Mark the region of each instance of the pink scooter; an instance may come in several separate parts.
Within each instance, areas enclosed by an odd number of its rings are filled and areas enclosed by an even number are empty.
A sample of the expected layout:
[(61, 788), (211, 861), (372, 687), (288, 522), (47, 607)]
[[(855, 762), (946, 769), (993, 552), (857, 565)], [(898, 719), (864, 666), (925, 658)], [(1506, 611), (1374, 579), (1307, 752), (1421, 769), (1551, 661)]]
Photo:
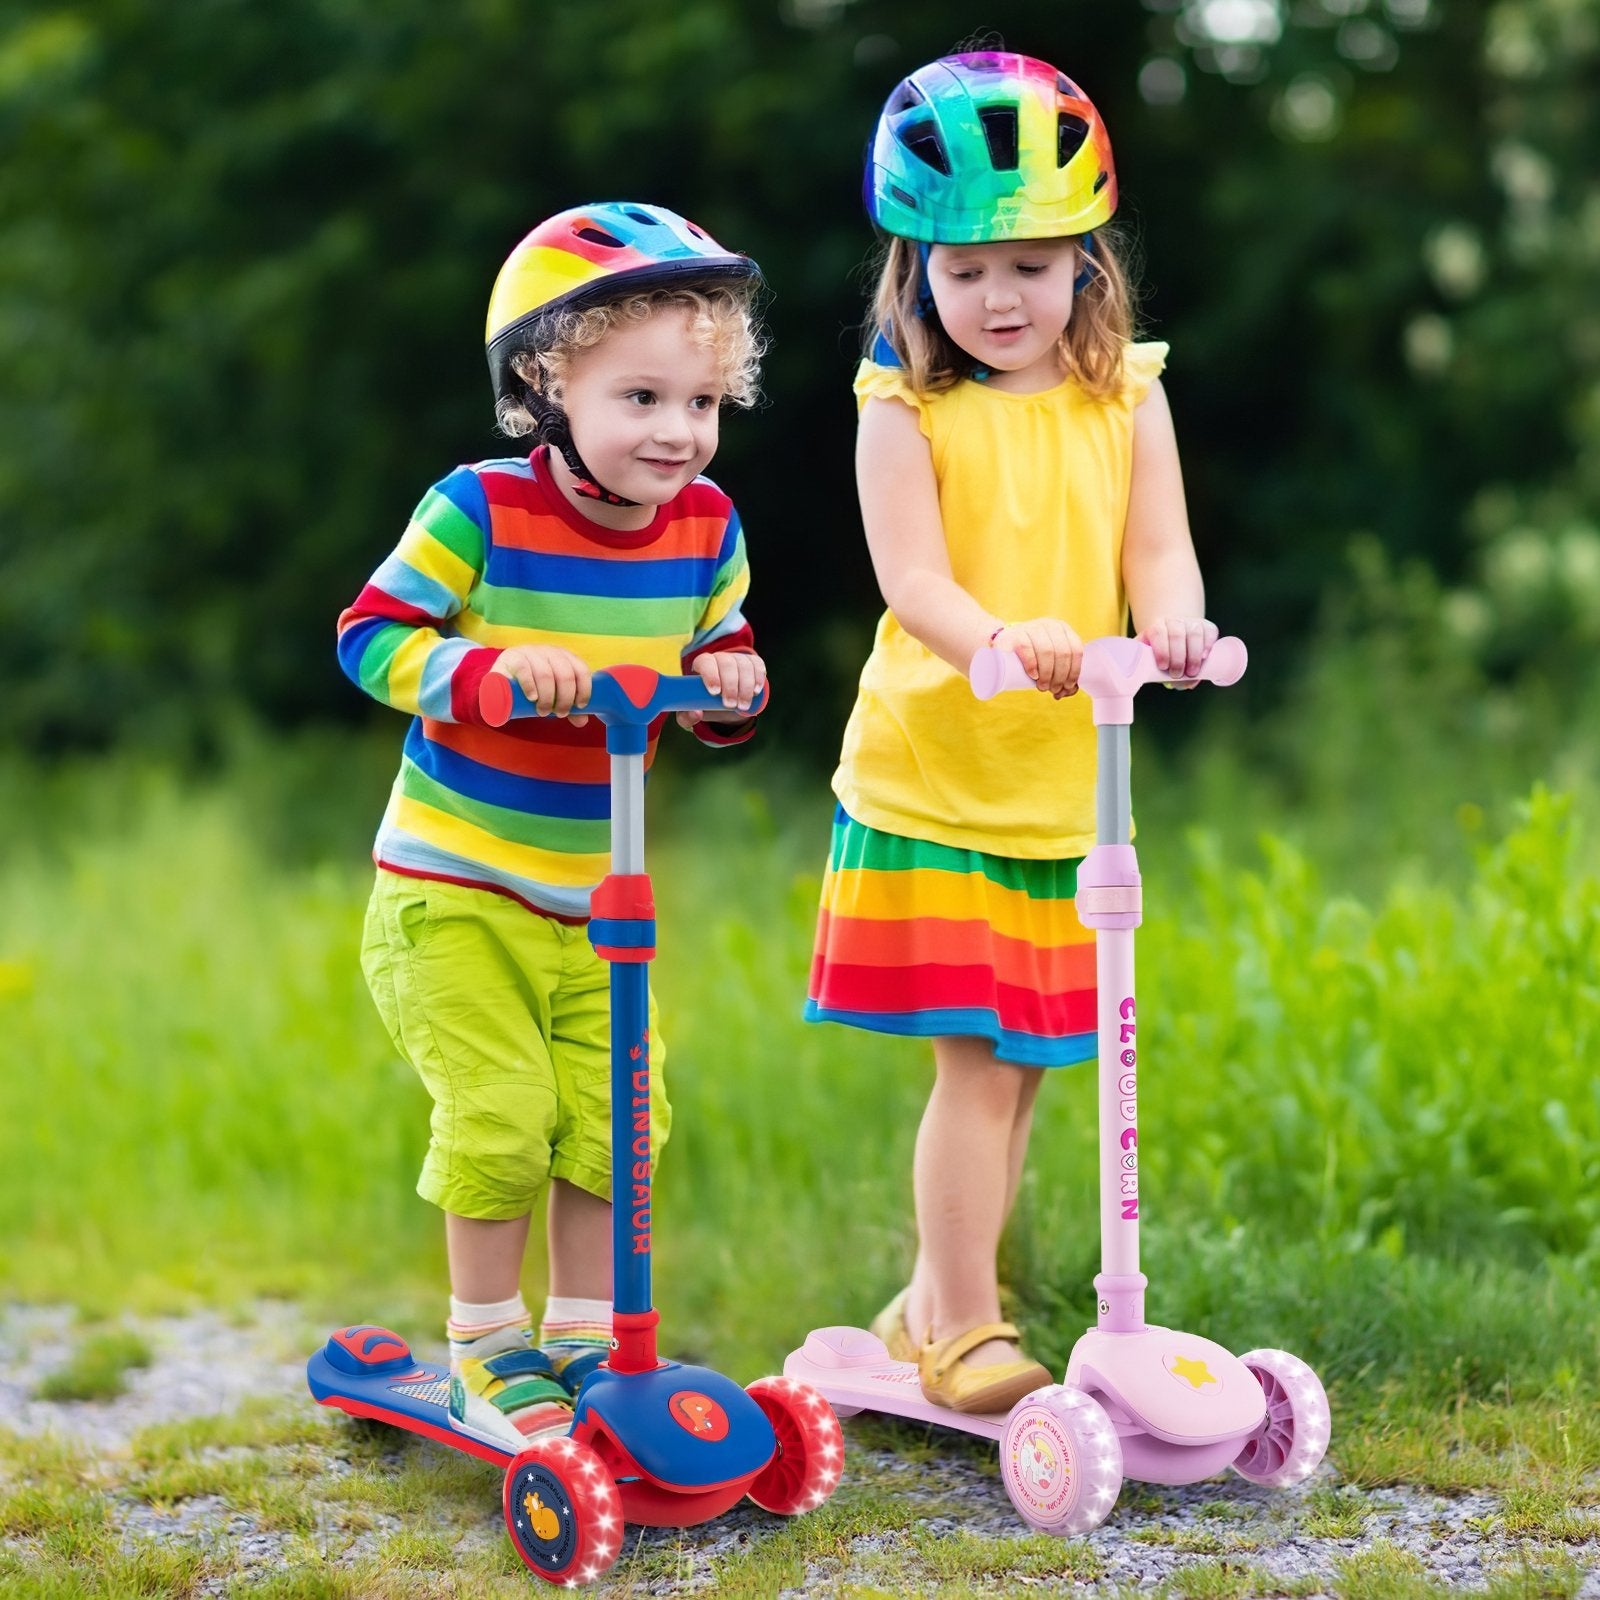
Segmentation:
[[(924, 1400), (916, 1365), (891, 1361), (881, 1340), (863, 1329), (839, 1326), (817, 1329), (785, 1362), (784, 1375), (813, 1384), (842, 1418), (867, 1409), (934, 1423), (997, 1440), (1005, 1489), (1022, 1519), (1041, 1531), (1066, 1536), (1086, 1534), (1106, 1519), (1125, 1479), (1164, 1484), (1194, 1483), (1230, 1467), (1251, 1482), (1274, 1487), (1297, 1484), (1316, 1470), (1330, 1442), (1329, 1410), (1321, 1382), (1305, 1363), (1283, 1351), (1262, 1348), (1237, 1357), (1207, 1338), (1146, 1324), (1139, 1247), (1137, 1084), (1138, 1048), (1134, 985), (1134, 930), (1141, 921), (1141, 880), (1130, 836), (1129, 737), (1135, 693), (1145, 684), (1167, 681), (1148, 646), (1135, 639), (1106, 637), (1086, 646), (1079, 685), (1091, 696), (1098, 738), (1097, 843), (1078, 870), (1076, 905), (1081, 922), (1096, 933), (1099, 1059), (1099, 1118), (1102, 1270), (1096, 1279), (1098, 1322), (1075, 1343), (1063, 1382), (1033, 1391), (1006, 1413), (963, 1415)], [(979, 699), (1034, 685), (1012, 652), (983, 649), (974, 659), (969, 677)], [(1218, 639), (1195, 680), (1232, 685), (1245, 671), (1247, 653), (1241, 640)]]

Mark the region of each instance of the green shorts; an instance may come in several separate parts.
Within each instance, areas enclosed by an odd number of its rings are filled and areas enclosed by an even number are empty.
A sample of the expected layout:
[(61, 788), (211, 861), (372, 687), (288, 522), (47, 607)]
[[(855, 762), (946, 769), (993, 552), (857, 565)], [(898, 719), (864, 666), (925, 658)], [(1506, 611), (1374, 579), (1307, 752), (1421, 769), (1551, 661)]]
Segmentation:
[[(592, 949), (585, 928), (548, 919), (497, 893), (433, 880), (411, 878), (379, 869), (367, 913), (361, 952), (364, 974), (394, 1045), (421, 1077), (433, 1100), (430, 1143), (417, 1186), (419, 1195), (449, 1212), (474, 1219), (505, 1219), (526, 1215), (554, 1177), (604, 1199), (611, 1198), (610, 1021), (607, 965)], [(670, 1130), (670, 1110), (661, 1085), (665, 1053), (653, 992), (649, 1012), (652, 1101), (652, 1159), (657, 1158)]]

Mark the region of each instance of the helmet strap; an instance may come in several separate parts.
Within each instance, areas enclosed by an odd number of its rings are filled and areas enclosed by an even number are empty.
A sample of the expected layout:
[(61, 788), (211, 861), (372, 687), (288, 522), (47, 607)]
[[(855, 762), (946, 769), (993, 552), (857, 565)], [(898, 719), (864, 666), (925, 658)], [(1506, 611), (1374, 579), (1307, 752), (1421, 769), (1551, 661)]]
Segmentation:
[(582, 459), (572, 438), (568, 419), (563, 409), (529, 386), (525, 386), (524, 404), (536, 423), (535, 436), (538, 442), (557, 450), (576, 480), (574, 490), (579, 496), (617, 507), (634, 507), (640, 503), (616, 494), (602, 486)]
[(925, 319), (935, 309), (929, 274), (929, 262), (932, 246), (928, 243), (919, 243), (917, 247), (919, 266), (918, 275), (916, 311), (919, 318)]
[(1095, 253), (1093, 233), (1080, 236), (1081, 255), (1079, 269), (1073, 285), (1074, 293), (1080, 293), (1095, 280), (1096, 270), (1092, 263)]

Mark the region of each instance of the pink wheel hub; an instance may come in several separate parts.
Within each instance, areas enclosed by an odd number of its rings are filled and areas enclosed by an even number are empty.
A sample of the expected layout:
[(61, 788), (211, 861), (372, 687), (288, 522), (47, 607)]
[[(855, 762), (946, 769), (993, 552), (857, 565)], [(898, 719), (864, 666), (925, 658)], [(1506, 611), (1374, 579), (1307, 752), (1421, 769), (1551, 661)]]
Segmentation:
[(1249, 1352), (1239, 1359), (1261, 1385), (1267, 1408), (1266, 1418), (1258, 1432), (1249, 1439), (1233, 1463), (1234, 1470), (1249, 1481), (1269, 1487), (1289, 1487), (1309, 1477), (1324, 1457), (1330, 1437), (1330, 1414), (1325, 1392), (1314, 1371), (1296, 1357), (1282, 1350), (1263, 1349)]

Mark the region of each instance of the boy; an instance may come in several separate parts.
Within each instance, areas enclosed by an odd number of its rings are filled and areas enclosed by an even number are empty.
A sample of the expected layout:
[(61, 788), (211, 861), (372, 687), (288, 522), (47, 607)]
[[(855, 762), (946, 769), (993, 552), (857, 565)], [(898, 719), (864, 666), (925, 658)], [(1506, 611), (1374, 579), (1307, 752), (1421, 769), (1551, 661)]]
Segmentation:
[[(636, 661), (664, 673), (697, 672), (726, 709), (679, 716), (707, 744), (741, 743), (754, 729), (747, 712), (766, 675), (741, 608), (749, 577), (738, 513), (702, 472), (716, 450), (720, 404), (752, 405), (762, 345), (753, 314), (759, 269), (664, 208), (611, 202), (562, 212), (530, 232), (502, 266), (490, 302), (487, 346), (501, 428), (536, 441), (531, 455), (459, 467), (425, 495), (400, 543), (339, 621), (339, 655), (346, 674), (377, 699), (415, 715), (373, 852), (378, 871), (363, 938), (363, 970), (392, 1039), (432, 1094), (431, 1139), (417, 1191), (445, 1211), (450, 1277), (451, 1421), (458, 1429), (516, 1451), (545, 1428), (566, 1428), (578, 1384), (606, 1355), (611, 1332), (608, 974), (584, 935), (590, 891), (609, 869), (609, 778), (602, 726), (583, 715), (593, 670)], [(548, 1186), (549, 1294), (537, 1349), (518, 1285), (531, 1212)], [(478, 713), (478, 684), (491, 671), (514, 678), (547, 716), (488, 729)], [(671, 1118), (659, 1081), (665, 1053), (651, 997), (652, 1157), (658, 1156)]]

